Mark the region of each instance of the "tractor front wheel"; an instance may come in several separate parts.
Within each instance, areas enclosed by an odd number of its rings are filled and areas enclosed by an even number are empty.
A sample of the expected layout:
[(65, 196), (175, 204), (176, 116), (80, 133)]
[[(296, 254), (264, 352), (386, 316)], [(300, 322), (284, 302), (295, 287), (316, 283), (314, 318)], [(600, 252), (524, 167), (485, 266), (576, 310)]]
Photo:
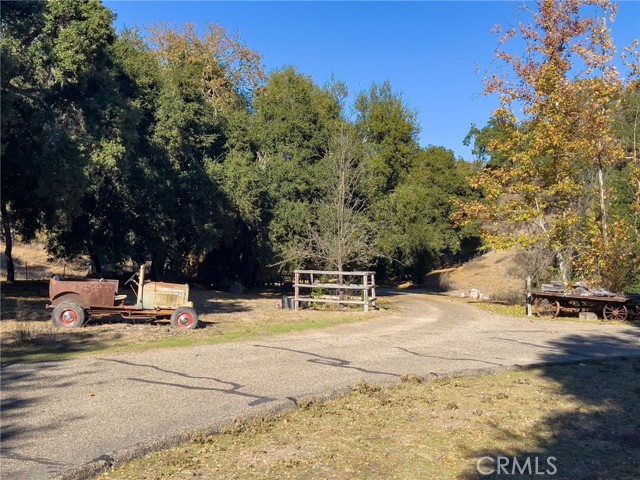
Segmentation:
[(178, 328), (190, 330), (195, 329), (198, 323), (198, 318), (197, 314), (194, 309), (187, 307), (178, 307), (171, 316), (171, 325)]
[(58, 327), (71, 328), (76, 328), (82, 326), (86, 317), (84, 309), (78, 304), (70, 302), (62, 302), (53, 309), (52, 316), (53, 323)]

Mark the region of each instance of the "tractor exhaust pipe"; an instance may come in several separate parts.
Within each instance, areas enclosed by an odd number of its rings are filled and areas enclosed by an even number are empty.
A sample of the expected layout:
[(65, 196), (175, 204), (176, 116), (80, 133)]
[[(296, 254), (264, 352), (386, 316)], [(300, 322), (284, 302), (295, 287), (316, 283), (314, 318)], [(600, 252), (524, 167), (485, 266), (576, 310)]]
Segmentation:
[(137, 308), (142, 309), (143, 307), (143, 293), (145, 270), (144, 263), (140, 268), (139, 276), (138, 281)]

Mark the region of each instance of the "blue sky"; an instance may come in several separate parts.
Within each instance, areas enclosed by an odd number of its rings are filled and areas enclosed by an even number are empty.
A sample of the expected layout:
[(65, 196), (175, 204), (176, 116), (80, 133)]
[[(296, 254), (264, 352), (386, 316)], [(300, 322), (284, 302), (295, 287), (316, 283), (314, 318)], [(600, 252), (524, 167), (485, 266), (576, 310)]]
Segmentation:
[[(471, 160), (470, 148), (463, 146), (463, 140), (473, 123), (484, 127), (497, 100), (483, 96), (482, 73), (491, 66), (497, 39), (490, 31), (496, 24), (513, 25), (526, 18), (523, 7), (534, 8), (533, 2), (498, 1), (372, 2), (266, 2), (160, 1), (105, 1), (106, 6), (117, 14), (116, 28), (143, 26), (160, 21), (178, 25), (191, 22), (202, 28), (208, 23), (216, 23), (239, 35), (247, 45), (261, 54), (267, 71), (292, 65), (322, 86), (334, 76), (347, 84), (350, 94), (346, 109), (351, 110), (354, 96), (374, 83), (390, 80), (395, 91), (402, 94), (407, 104), (418, 112), (421, 145), (445, 146), (466, 160)], [(613, 27), (614, 40), (620, 51), (640, 35), (640, 1), (620, 1), (618, 17)]]

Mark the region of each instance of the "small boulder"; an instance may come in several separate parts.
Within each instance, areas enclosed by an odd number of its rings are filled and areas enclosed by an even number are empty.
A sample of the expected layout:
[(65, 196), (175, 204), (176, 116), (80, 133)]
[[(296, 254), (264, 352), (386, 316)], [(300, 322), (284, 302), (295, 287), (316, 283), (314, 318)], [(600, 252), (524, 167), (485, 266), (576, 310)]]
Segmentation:
[(476, 289), (471, 289), (469, 295), (469, 297), (473, 300), (479, 300), (484, 298), (483, 293)]

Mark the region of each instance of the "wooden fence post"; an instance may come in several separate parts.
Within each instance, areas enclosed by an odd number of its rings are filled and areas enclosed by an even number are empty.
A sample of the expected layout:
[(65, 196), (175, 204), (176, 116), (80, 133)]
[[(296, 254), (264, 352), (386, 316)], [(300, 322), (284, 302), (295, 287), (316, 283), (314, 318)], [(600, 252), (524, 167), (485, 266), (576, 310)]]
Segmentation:
[(373, 300), (372, 304), (375, 309), (377, 305), (377, 299), (375, 285), (375, 274), (371, 274), (371, 282), (372, 288), (371, 286)]
[(532, 297), (530, 291), (531, 293), (531, 277), (527, 275), (526, 282), (526, 291), (527, 289), (526, 298), (526, 302), (527, 316), (532, 316)]
[(365, 273), (363, 276), (363, 287), (364, 299), (363, 297), (364, 303), (364, 312), (368, 312), (369, 310), (369, 301), (368, 274)]
[(294, 310), (297, 311), (299, 310), (299, 274), (296, 270), (294, 273)]

